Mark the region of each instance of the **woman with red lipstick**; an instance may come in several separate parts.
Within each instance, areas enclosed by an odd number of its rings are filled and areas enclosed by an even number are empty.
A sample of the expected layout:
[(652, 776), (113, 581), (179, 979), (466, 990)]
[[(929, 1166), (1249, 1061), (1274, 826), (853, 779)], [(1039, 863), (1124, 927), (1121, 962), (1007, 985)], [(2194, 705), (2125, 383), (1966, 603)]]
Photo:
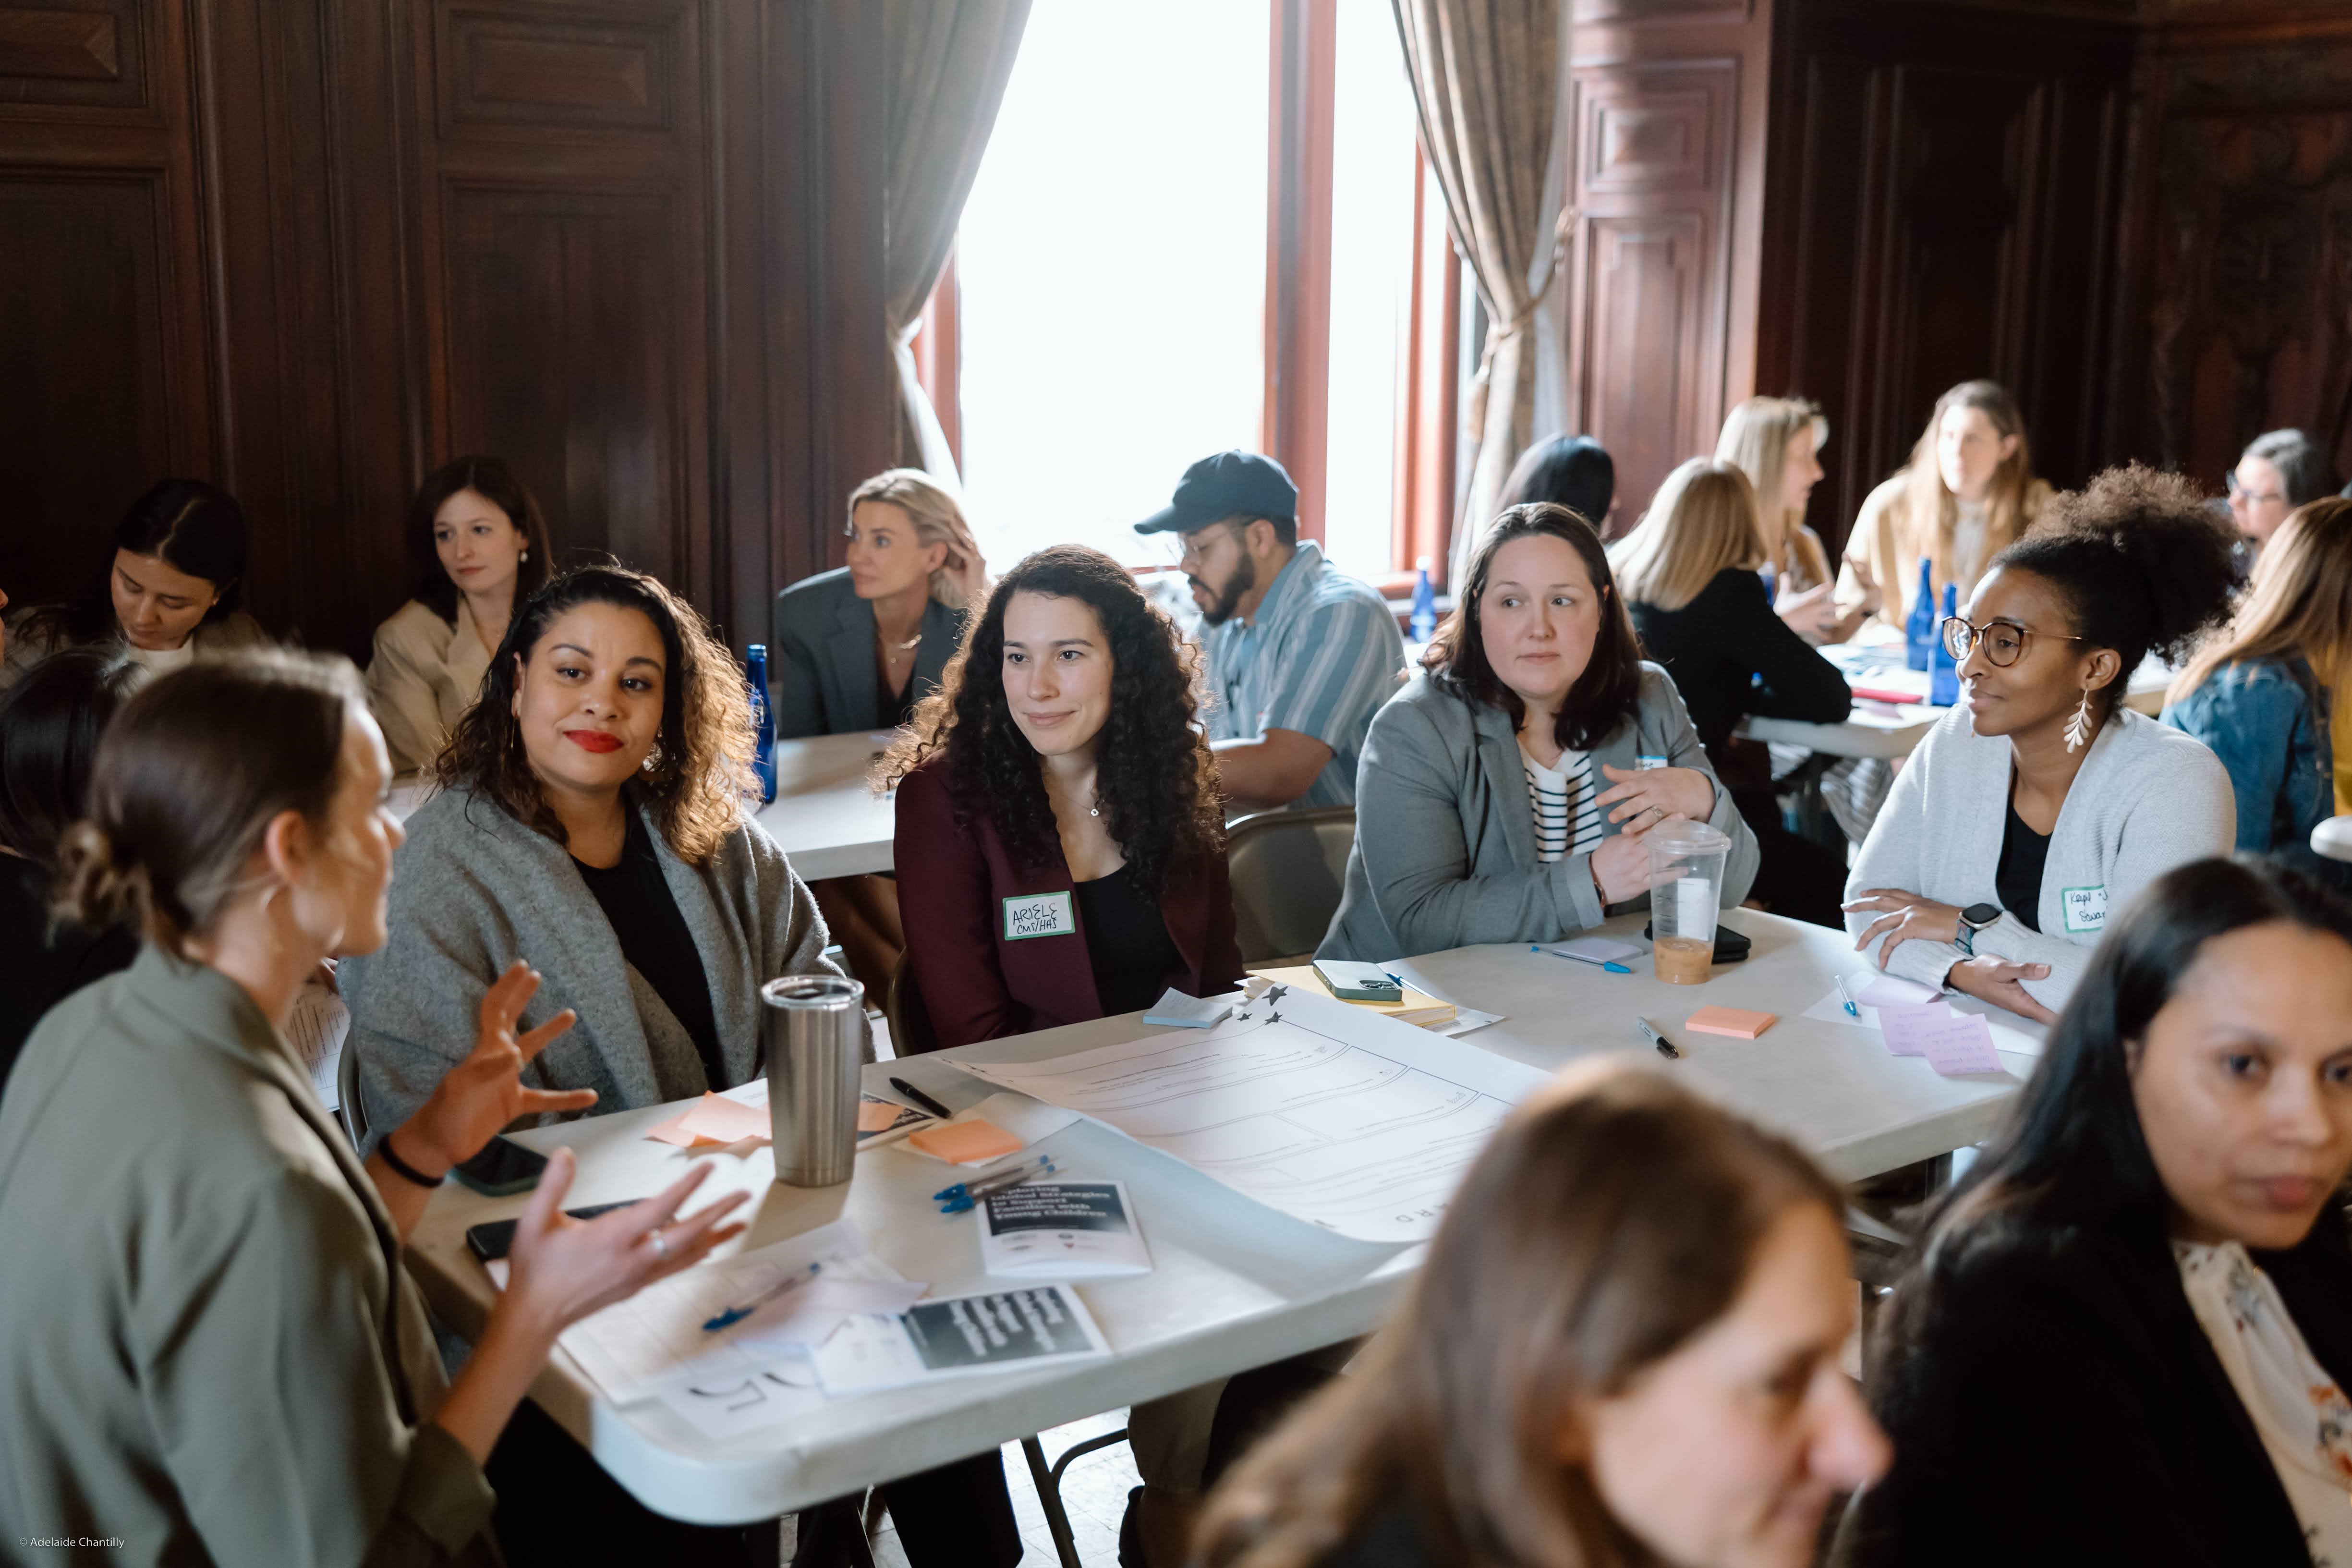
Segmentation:
[[(742, 671), (692, 610), (652, 576), (603, 564), (554, 578), (523, 604), (489, 666), (481, 700), (462, 719), (435, 769), (441, 791), (409, 818), (390, 897), (390, 941), (341, 971), (369, 1125), (396, 1126), (448, 1068), (448, 1021), (468, 1016), (504, 968), (524, 953), (544, 977), (523, 1026), (569, 1010), (579, 1022), (530, 1068), (536, 1088), (596, 1091), (595, 1112), (643, 1107), (743, 1084), (759, 1069), (758, 987), (783, 973), (828, 973), (826, 928), (807, 889), (744, 806), (753, 739)], [(1021, 1550), (994, 1451), (891, 1486), (899, 1533), (918, 1563), (1010, 1564)], [(563, 1436), (529, 1416), (541, 1438), (527, 1447), (530, 1483), (500, 1488), (534, 1512), (516, 1535), (540, 1542), (546, 1561), (604, 1561), (598, 1537), (609, 1514), (656, 1528)]]
[(1375, 714), (1358, 772), (1358, 829), (1340, 906), (1318, 956), (1375, 963), (1476, 943), (1550, 942), (1647, 903), (1651, 883), (1646, 834), (1673, 816), (1705, 821), (1732, 840), (1718, 901), (1727, 909), (1745, 900), (1758, 868), (1758, 843), (1712, 767), (1672, 678), (1642, 657), (1620, 589), (1593, 525), (1565, 507), (1536, 502), (1508, 509), (1488, 530), (1471, 563), (1465, 591), (1413, 678)]
[(936, 694), (883, 764), (897, 789), (897, 854), (913, 974), (941, 1046), (953, 1046), (1147, 1007), (1171, 986), (1195, 995), (1217, 995), (1241, 981), (1213, 760), (1197, 728), (1193, 658), (1170, 622), (1107, 554), (1063, 545), (1032, 554), (995, 586)]
[(481, 689), (491, 654), (505, 635), (515, 607), (547, 580), (552, 563), (542, 516), (533, 497), (500, 458), (470, 455), (444, 465), (428, 478), (410, 504), (405, 532), (414, 584), (411, 600), (378, 627), (367, 676), (370, 706), (384, 733), (396, 773), (427, 768)]
[(2352, 1562), (2352, 1244), (2342, 1208), (2352, 1156), (2352, 910), (2289, 869), (2210, 858), (2169, 871), (2117, 918), (2062, 1016), (2006, 1130), (1933, 1211), (1885, 1314), (1871, 1396), (1896, 1450), (1893, 1469), (1856, 1503), (1837, 1559), (1856, 1568), (2111, 1563), (2289, 1568)]
[(2128, 679), (2152, 648), (2176, 658), (2230, 608), (2231, 537), (2187, 481), (2135, 466), (2101, 474), (2084, 491), (2059, 496), (2042, 529), (2001, 553), (1941, 635), (1958, 665), (1964, 697), (1907, 758), (1854, 863), (1846, 886), (1846, 929), (1884, 969), (1906, 979), (1954, 989), (2046, 1023), (2080, 977), (2110, 915), (2171, 867), (2232, 848), (2236, 818), (2229, 773), (2205, 745), (2124, 706)]

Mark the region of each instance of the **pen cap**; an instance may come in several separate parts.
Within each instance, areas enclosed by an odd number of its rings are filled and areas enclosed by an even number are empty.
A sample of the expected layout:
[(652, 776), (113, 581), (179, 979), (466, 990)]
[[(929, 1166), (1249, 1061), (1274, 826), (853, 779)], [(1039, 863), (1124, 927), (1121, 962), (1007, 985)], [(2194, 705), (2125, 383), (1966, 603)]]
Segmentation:
[(779, 1183), (819, 1188), (847, 1182), (854, 1169), (862, 1058), (866, 1033), (861, 984), (830, 973), (784, 976), (761, 987), (761, 1023), (770, 1094), (774, 1169)]

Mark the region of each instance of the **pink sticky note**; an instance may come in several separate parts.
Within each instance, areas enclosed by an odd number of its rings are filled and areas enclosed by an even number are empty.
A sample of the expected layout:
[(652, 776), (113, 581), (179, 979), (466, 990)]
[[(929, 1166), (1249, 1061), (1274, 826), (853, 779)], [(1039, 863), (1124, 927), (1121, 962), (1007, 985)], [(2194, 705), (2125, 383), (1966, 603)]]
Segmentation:
[(1902, 1056), (1921, 1056), (1926, 1054), (1922, 1036), (1950, 1015), (1946, 1004), (1937, 1001), (1923, 1005), (1890, 1005), (1878, 1007), (1878, 1020), (1885, 1044), (1892, 1054)]
[(920, 1151), (951, 1163), (973, 1163), (991, 1160), (1019, 1151), (1024, 1145), (1020, 1139), (986, 1121), (977, 1119), (922, 1129), (910, 1135), (908, 1142)]
[(1777, 1020), (1774, 1014), (1710, 1005), (1701, 1008), (1684, 1021), (1687, 1030), (1748, 1039), (1756, 1039)]
[(857, 1130), (861, 1132), (878, 1132), (887, 1130), (895, 1124), (902, 1110), (895, 1104), (875, 1100), (861, 1100), (858, 1110)]
[(1876, 1008), (1922, 1005), (1935, 1000), (1940, 994), (1936, 988), (1890, 976), (1880, 976), (1854, 994), (1857, 1005)]
[(1952, 1016), (1933, 1026), (1922, 1039), (1930, 1066), (1940, 1075), (2003, 1072), (1986, 1019), (1981, 1015), (1965, 1014)]
[(716, 1094), (707, 1093), (681, 1120), (682, 1129), (698, 1137), (722, 1143), (731, 1143), (752, 1138), (766, 1140), (772, 1136), (771, 1120), (766, 1108), (751, 1107)]

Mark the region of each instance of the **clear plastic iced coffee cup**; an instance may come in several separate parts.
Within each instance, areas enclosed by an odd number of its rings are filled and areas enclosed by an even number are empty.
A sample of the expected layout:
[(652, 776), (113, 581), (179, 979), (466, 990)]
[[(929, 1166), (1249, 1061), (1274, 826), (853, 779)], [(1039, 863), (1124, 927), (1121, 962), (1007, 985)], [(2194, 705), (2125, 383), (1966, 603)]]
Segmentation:
[(1651, 904), (1654, 972), (1657, 979), (1675, 984), (1700, 984), (1708, 980), (1725, 868), (1731, 842), (1728, 837), (1702, 822), (1671, 819), (1651, 831), (1646, 839), (1652, 871)]

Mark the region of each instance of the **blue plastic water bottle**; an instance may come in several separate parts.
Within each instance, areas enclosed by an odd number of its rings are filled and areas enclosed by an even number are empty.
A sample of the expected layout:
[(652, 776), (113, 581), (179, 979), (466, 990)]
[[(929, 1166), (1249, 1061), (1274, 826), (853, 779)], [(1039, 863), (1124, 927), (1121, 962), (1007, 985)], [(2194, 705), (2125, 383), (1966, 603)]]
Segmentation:
[(1436, 626), (1435, 594), (1430, 574), (1431, 557), (1423, 556), (1418, 559), (1418, 575), (1412, 596), (1409, 623), (1412, 640), (1418, 644), (1426, 644), (1433, 637)]
[[(1957, 664), (1940, 635), (1941, 626), (1938, 621), (1931, 655), (1930, 705), (1940, 707), (1953, 706), (1959, 700)], [(1946, 584), (1943, 610), (1946, 617), (1957, 615), (1957, 590), (1955, 584)]]
[(1937, 637), (1937, 620), (1929, 560), (1924, 557), (1920, 560), (1917, 590), (1906, 626), (1906, 665), (1914, 670), (1928, 670)]
[(762, 804), (773, 802), (776, 793), (775, 739), (773, 720), (768, 702), (768, 663), (765, 645), (749, 645), (746, 655), (747, 687), (757, 735), (755, 766), (761, 782)]

